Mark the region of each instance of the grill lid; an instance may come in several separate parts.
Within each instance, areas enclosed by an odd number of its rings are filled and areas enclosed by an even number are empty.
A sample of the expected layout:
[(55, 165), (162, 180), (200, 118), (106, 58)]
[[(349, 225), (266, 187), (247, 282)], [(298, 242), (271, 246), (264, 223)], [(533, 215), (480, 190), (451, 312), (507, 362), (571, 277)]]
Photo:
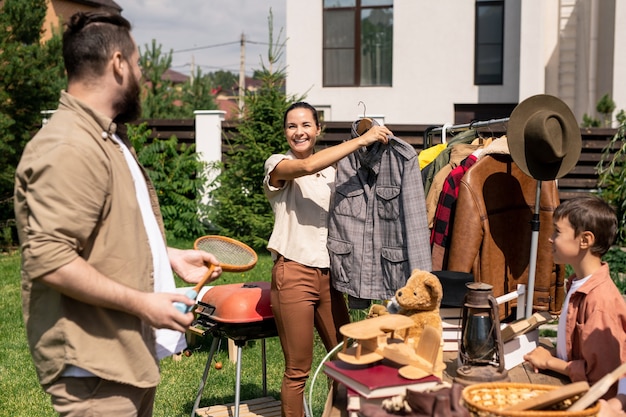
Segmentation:
[(251, 282), (249, 283), (243, 283), (229, 284), (214, 286), (205, 293), (201, 300), (202, 303), (207, 305), (210, 308), (202, 309), (204, 313), (209, 315), (213, 320), (226, 323), (245, 323), (261, 321), (273, 318), (270, 300), (270, 282)]

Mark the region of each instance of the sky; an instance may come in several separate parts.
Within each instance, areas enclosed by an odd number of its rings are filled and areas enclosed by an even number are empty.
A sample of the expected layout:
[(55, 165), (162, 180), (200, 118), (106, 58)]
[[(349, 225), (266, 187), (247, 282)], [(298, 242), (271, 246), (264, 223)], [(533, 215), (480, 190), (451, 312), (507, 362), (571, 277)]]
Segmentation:
[(163, 52), (167, 53), (172, 50), (172, 69), (189, 76), (195, 66), (205, 73), (214, 72), (220, 70), (231, 71), (239, 75), (241, 50), (241, 34), (245, 35), (245, 66), (247, 75), (251, 75), (254, 70), (261, 68), (261, 62), (268, 66), (269, 20), (270, 8), (273, 15), (273, 27), (274, 43), (278, 40), (285, 41), (285, 16), (286, 0), (114, 0), (123, 9), (121, 14), (133, 24), (132, 33), (141, 52), (155, 40), (158, 47), (160, 43)]

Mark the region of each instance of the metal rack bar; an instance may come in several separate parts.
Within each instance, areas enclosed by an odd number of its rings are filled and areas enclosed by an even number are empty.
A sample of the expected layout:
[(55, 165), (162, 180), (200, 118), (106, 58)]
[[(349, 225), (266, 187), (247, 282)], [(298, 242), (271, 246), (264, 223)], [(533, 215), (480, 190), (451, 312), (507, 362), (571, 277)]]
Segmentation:
[(450, 125), (452, 124), (445, 124), (440, 127), (430, 127), (425, 130), (424, 135), (424, 140), (425, 148), (432, 146), (431, 140), (431, 136), (437, 133), (441, 133), (442, 143), (446, 144), (446, 133), (461, 130), (467, 130), (467, 129), (484, 127), (496, 124), (503, 124), (508, 122), (510, 118), (506, 117), (508, 118), (493, 119), (482, 121), (477, 121), (464, 124)]

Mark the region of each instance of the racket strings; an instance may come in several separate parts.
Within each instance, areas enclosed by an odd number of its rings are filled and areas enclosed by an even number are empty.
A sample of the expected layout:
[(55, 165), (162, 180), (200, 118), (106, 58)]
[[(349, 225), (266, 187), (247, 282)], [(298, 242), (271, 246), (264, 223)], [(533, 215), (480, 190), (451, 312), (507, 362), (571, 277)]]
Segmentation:
[(221, 264), (226, 264), (239, 266), (248, 265), (256, 262), (256, 254), (248, 249), (228, 241), (226, 241), (215, 239), (206, 239), (197, 241), (197, 249), (205, 251), (213, 254)]

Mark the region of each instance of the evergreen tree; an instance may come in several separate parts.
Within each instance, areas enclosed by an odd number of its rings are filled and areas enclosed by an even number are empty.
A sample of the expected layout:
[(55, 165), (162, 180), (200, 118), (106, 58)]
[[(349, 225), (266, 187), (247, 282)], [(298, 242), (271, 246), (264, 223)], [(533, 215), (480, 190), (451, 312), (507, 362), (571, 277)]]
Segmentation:
[(182, 99), (185, 112), (190, 115), (186, 117), (193, 117), (194, 111), (197, 110), (213, 110), (217, 108), (214, 99), (212, 90), (213, 88), (213, 84), (211, 78), (208, 74), (204, 74), (197, 68), (194, 76), (189, 79), (182, 87)]
[(208, 74), (212, 85), (215, 89), (220, 89), (228, 94), (232, 94), (238, 82), (238, 76), (229, 71), (219, 70), (218, 71)]
[(150, 140), (151, 132), (143, 122), (139, 125), (126, 125), (128, 136), (137, 152), (137, 157), (146, 170), (157, 191), (165, 228), (168, 239), (194, 239), (205, 234), (205, 227), (198, 219), (198, 211), (201, 204), (200, 197), (205, 181), (203, 177), (197, 174), (204, 171), (205, 164), (199, 160), (199, 156), (195, 151), (195, 145), (180, 144), (176, 137), (172, 136), (168, 139), (155, 138)]
[(147, 119), (177, 118), (182, 117), (180, 94), (176, 89), (173, 82), (163, 77), (166, 71), (171, 67), (172, 59), (172, 53), (171, 49), (168, 53), (163, 53), (161, 45), (157, 45), (156, 40), (153, 39), (151, 45), (145, 45), (143, 52), (140, 47), (140, 63), (143, 73), (143, 79), (142, 118)]
[[(288, 145), (284, 135), (283, 119), (284, 113), (291, 103), (298, 100), (294, 97), (288, 97), (284, 92), (284, 72), (280, 70), (273, 72), (263, 66), (263, 70), (256, 73), (262, 84), (256, 92), (247, 92), (244, 98), (244, 116), (237, 129), (236, 133), (229, 138), (221, 173), (216, 179), (217, 186), (211, 194), (211, 207), (208, 217), (219, 234), (241, 240), (257, 250), (265, 248), (273, 227), (273, 212), (263, 192), (264, 162), (271, 154), (287, 152)], [(276, 63), (279, 55), (274, 55), (274, 50), (270, 47), (269, 56), (270, 65)], [(270, 11), (270, 43), (272, 46), (272, 17)]]
[(599, 113), (603, 115), (604, 127), (611, 127), (611, 118), (612, 114), (616, 107), (615, 103), (608, 94), (604, 94), (601, 98), (596, 105), (596, 109)]
[(140, 63), (142, 67), (144, 80), (143, 87), (142, 110), (142, 119), (167, 119), (194, 118), (194, 110), (211, 110), (216, 108), (211, 91), (212, 85), (209, 77), (205, 76), (199, 70), (188, 80), (183, 85), (178, 85), (163, 76), (172, 65), (172, 50), (165, 54), (162, 50), (162, 46), (153, 39), (151, 45), (145, 45), (143, 52), (140, 47)]
[(5, 235), (5, 230), (13, 216), (13, 194), (15, 169), (25, 145), (41, 126), (42, 120), (41, 110), (56, 109), (61, 89), (66, 87), (66, 81), (61, 50), (62, 45), (59, 31), (48, 42), (40, 43), (41, 30), (46, 12), (46, 0), (5, 0), (0, 15), (0, 52), (2, 56), (0, 63), (0, 158), (0, 229)]

